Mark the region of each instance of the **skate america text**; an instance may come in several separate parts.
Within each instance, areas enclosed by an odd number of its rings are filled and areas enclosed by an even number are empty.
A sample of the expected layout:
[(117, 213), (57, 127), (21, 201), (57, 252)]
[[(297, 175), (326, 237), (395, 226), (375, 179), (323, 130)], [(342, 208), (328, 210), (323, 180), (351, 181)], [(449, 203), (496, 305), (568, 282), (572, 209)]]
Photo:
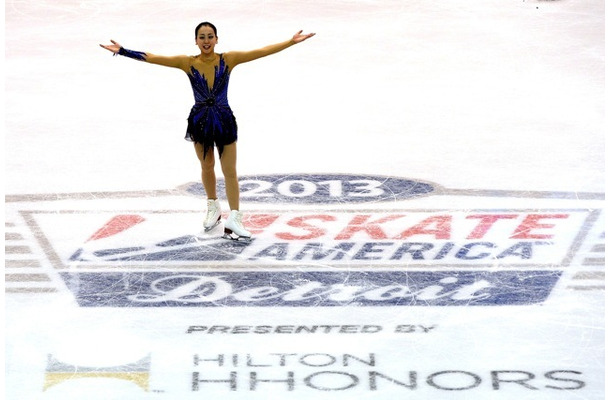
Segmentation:
[(437, 263), (450, 261), (459, 263), (489, 260), (514, 263), (548, 260), (549, 254), (558, 254), (554, 239), (571, 215), (564, 213), (474, 213), (465, 215), (408, 213), (343, 215), (339, 214), (311, 214), (288, 218), (273, 214), (253, 216), (250, 224), (257, 230), (282, 241), (261, 246), (255, 245), (242, 255), (249, 255), (251, 260), (271, 260), (345, 262), (372, 261)]
[[(395, 264), (434, 266), (485, 264), (536, 265), (544, 264), (561, 265), (571, 244), (571, 236), (578, 232), (589, 213), (583, 209), (567, 212), (482, 212), (456, 213), (421, 211), (382, 213), (358, 213), (332, 212), (319, 214), (298, 212), (249, 214), (244, 220), (244, 225), (255, 237), (251, 243), (229, 246), (219, 239), (218, 229), (195, 238), (188, 236), (158, 236), (152, 241), (147, 235), (153, 226), (187, 224), (193, 217), (187, 213), (113, 215), (108, 220), (100, 219), (100, 228), (92, 237), (90, 231), (83, 234), (83, 245), (68, 258), (72, 262), (90, 263), (122, 261), (188, 263), (214, 262), (216, 264), (276, 262), (329, 263), (334, 265)], [(126, 247), (126, 240), (132, 245)]]
[(259, 325), (255, 326), (249, 325), (235, 325), (231, 326), (223, 325), (190, 325), (185, 333), (192, 334), (228, 334), (232, 335), (249, 334), (373, 334), (385, 331), (390, 331), (396, 333), (429, 333), (437, 327), (434, 325), (429, 325), (401, 324), (390, 328), (379, 325), (273, 325)]
[(227, 391), (283, 390), (288, 391), (305, 390), (312, 391), (361, 391), (392, 390), (399, 392), (419, 390), (461, 391), (483, 389), (518, 391), (524, 393), (543, 390), (552, 391), (579, 390), (587, 386), (580, 371), (562, 368), (534, 372), (522, 369), (509, 369), (499, 368), (484, 372), (453, 369), (434, 371), (427, 370), (423, 371), (413, 369), (406, 363), (393, 363), (392, 368), (380, 365), (379, 358), (375, 353), (362, 354), (296, 353), (271, 353), (267, 354), (224, 354), (194, 355), (191, 387), (192, 391), (204, 391), (212, 387), (217, 388), (225, 387)]

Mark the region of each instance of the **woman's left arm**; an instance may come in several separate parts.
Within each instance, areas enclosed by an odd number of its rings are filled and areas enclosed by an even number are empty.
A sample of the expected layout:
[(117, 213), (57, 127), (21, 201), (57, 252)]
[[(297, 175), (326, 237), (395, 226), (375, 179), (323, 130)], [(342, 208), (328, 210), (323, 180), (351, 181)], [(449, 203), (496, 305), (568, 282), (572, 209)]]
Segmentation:
[(255, 60), (269, 55), (274, 54), (286, 49), (291, 46), (302, 42), (310, 38), (316, 34), (314, 33), (306, 34), (302, 34), (302, 30), (294, 35), (290, 40), (283, 42), (271, 45), (256, 50), (248, 51), (232, 51), (225, 54), (226, 59), (231, 68), (235, 67), (237, 65)]

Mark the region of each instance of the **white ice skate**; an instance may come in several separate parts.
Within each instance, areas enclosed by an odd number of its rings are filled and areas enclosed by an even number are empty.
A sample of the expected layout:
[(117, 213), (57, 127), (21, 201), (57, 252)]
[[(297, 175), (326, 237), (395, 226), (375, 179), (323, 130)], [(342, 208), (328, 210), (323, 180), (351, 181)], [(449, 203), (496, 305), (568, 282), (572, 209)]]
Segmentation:
[(229, 215), (229, 216), (225, 222), (223, 238), (227, 239), (236, 240), (247, 240), (251, 239), (251, 233), (244, 228), (242, 221), (243, 213), (240, 211), (232, 210)]
[(221, 210), (220, 203), (218, 199), (207, 199), (207, 212), (206, 217), (204, 223), (204, 231), (208, 232), (219, 224), (220, 224), (221, 214)]

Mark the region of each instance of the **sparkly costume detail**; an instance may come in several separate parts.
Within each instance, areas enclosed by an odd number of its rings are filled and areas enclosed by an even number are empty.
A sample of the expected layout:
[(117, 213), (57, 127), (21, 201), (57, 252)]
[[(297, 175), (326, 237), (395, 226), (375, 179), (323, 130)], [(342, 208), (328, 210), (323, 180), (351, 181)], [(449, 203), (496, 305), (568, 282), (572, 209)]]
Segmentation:
[(191, 141), (203, 144), (205, 157), (209, 149), (215, 145), (218, 149), (219, 155), (222, 156), (224, 146), (237, 141), (237, 126), (235, 118), (228, 102), (229, 69), (221, 53), (219, 65), (215, 67), (215, 79), (211, 90), (205, 77), (195, 68), (191, 66), (191, 72), (188, 76), (194, 93), (195, 103), (188, 118), (188, 125), (185, 139)]
[(145, 55), (146, 57), (146, 53), (127, 49), (121, 47), (118, 52), (119, 55), (134, 59), (141, 61), (145, 61), (146, 60)]

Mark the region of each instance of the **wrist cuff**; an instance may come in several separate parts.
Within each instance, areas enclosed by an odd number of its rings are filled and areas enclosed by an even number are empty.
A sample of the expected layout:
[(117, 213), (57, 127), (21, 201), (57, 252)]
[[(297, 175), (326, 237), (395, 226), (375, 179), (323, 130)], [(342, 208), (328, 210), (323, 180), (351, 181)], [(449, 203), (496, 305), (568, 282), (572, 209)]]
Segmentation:
[(119, 50), (118, 54), (126, 57), (142, 61), (146, 61), (146, 53), (137, 51), (129, 50), (122, 47)]

